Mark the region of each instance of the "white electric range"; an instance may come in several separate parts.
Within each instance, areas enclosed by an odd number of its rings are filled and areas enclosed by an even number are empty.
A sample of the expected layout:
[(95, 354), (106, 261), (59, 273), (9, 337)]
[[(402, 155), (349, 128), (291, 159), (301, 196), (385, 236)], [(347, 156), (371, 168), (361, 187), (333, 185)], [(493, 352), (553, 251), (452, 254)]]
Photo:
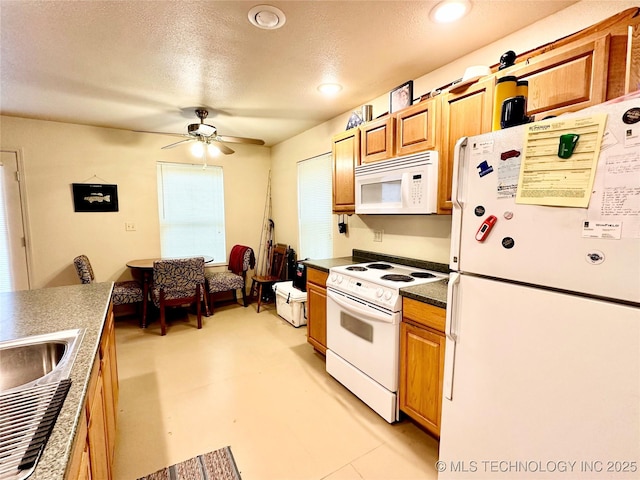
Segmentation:
[(399, 412), (397, 399), (399, 355), (399, 330), (402, 301), (400, 288), (444, 280), (449, 274), (381, 261), (368, 262), (331, 268), (327, 281), (327, 372), (335, 378), (390, 423), (397, 421)]

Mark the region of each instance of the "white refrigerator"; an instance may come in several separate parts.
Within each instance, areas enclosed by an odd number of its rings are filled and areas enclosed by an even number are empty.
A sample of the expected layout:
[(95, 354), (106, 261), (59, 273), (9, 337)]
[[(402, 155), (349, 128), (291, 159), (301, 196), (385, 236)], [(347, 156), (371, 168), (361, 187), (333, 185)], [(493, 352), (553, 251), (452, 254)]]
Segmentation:
[[(454, 163), (452, 238), (446, 328), (446, 339), (439, 460), (436, 466), (439, 479), (640, 479), (640, 100), (633, 99), (587, 109), (570, 115), (459, 140)], [(586, 199), (588, 206), (575, 206)]]

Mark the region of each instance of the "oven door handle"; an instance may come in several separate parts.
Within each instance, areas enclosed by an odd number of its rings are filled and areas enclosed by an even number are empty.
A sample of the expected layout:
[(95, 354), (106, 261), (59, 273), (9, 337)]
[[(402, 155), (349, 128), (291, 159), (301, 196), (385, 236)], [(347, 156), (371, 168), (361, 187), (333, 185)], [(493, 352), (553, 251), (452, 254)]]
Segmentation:
[(380, 312), (371, 308), (361, 307), (352, 303), (345, 301), (341, 295), (331, 291), (327, 291), (327, 297), (329, 298), (341, 307), (348, 312), (352, 313), (356, 312), (357, 314), (372, 320), (385, 323), (392, 323), (391, 319), (391, 315)]

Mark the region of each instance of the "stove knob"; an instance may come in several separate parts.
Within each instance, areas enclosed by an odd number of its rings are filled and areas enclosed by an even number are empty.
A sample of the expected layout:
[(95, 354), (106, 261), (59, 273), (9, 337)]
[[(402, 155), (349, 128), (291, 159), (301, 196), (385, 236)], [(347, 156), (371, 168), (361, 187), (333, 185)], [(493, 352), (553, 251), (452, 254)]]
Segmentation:
[(378, 298), (382, 297), (383, 293), (383, 290), (379, 288), (380, 289), (377, 289), (375, 293)]
[(337, 276), (337, 274), (335, 273), (331, 273), (331, 280), (332, 282), (336, 282)]
[(390, 291), (386, 291), (384, 296), (386, 300), (390, 300), (392, 296), (392, 293)]
[(342, 275), (337, 275), (337, 283), (340, 284), (342, 283), (343, 279)]

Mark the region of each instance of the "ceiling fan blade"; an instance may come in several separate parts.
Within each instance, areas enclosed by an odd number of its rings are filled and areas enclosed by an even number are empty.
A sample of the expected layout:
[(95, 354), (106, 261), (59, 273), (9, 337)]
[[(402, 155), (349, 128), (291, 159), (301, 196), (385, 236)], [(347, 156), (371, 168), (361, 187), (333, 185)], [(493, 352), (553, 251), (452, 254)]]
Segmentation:
[(161, 149), (167, 149), (172, 148), (178, 145), (188, 142), (192, 141), (194, 139), (186, 139), (164, 146), (165, 147), (161, 147)]
[(143, 131), (135, 130), (132, 132), (139, 133), (146, 133), (162, 135), (180, 137), (190, 137), (190, 136), (186, 134), (170, 133), (163, 132), (147, 131)]
[(216, 145), (213, 145), (220, 150), (223, 154), (227, 155), (235, 153), (235, 151), (223, 144), (215, 140), (211, 140), (210, 142)]
[(221, 135), (217, 135), (216, 138), (217, 141), (235, 143), (253, 144), (258, 145), (264, 145), (265, 143), (263, 140), (243, 137), (229, 136)]

